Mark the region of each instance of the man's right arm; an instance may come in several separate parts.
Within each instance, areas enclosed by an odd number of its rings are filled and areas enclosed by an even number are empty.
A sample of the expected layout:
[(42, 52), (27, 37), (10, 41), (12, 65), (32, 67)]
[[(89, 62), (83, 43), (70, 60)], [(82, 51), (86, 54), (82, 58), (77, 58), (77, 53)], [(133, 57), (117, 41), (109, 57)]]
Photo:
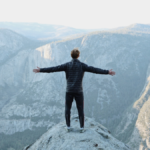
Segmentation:
[(56, 72), (65, 71), (67, 67), (67, 63), (53, 67), (44, 68), (40, 68), (40, 71), (38, 72), (49, 73)]
[(109, 74), (109, 70), (105, 70), (91, 66), (89, 66), (86, 64), (82, 63), (82, 66), (84, 71), (98, 74)]
[(43, 73), (50, 73), (55, 72), (66, 71), (67, 67), (67, 63), (63, 64), (53, 67), (43, 68), (36, 67), (39, 69), (33, 69), (33, 72), (38, 73), (42, 72)]

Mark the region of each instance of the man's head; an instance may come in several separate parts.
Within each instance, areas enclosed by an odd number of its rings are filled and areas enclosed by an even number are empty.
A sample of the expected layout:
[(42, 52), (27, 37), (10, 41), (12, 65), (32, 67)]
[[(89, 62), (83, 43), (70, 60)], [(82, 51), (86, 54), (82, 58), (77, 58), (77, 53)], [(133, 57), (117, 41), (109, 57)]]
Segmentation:
[(74, 48), (71, 52), (71, 57), (74, 58), (78, 58), (80, 54), (80, 52), (78, 48)]

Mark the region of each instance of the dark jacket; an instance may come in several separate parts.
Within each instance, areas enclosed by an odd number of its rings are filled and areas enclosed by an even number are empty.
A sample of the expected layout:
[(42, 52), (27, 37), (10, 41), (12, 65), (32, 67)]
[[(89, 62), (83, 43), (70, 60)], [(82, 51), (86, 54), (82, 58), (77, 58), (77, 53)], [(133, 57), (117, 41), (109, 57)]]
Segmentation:
[(96, 67), (89, 66), (86, 64), (82, 62), (81, 62), (77, 59), (72, 59), (71, 61), (61, 65), (54, 67), (44, 68), (40, 68), (40, 72), (49, 73), (54, 72), (65, 71), (66, 75), (67, 84), (66, 91), (67, 92), (83, 92), (82, 81), (84, 74), (84, 72), (89, 72), (99, 74), (108, 74), (109, 72), (109, 70), (103, 70), (99, 68), (94, 68)]

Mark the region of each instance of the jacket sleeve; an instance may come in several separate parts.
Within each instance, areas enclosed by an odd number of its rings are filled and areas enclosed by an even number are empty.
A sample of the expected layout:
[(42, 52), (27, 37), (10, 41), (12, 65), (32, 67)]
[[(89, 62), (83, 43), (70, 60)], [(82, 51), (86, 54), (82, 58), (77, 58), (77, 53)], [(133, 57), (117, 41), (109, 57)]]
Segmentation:
[(48, 73), (55, 72), (66, 71), (67, 65), (67, 63), (63, 64), (53, 67), (45, 68), (40, 68), (40, 72)]
[(89, 66), (86, 64), (82, 63), (83, 71), (88, 72), (99, 74), (109, 74), (109, 70), (105, 70), (91, 66)]

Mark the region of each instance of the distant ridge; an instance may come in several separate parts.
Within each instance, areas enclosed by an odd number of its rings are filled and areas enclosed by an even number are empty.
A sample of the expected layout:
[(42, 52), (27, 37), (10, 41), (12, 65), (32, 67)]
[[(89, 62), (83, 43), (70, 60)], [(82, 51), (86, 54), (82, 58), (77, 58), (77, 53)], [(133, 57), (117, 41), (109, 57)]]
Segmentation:
[(42, 40), (61, 39), (67, 36), (70, 36), (80, 34), (87, 33), (92, 31), (96, 31), (93, 29), (89, 30), (83, 29), (78, 29), (70, 27), (59, 25), (45, 24), (33, 23), (29, 23), (11, 22), (0, 22), (0, 28), (4, 28), (12, 30), (29, 38), (33, 40)]
[(139, 33), (150, 34), (150, 24), (141, 24), (135, 23), (137, 24), (133, 24), (131, 25), (126, 27), (122, 27), (110, 30), (111, 31), (127, 32), (132, 32)]

